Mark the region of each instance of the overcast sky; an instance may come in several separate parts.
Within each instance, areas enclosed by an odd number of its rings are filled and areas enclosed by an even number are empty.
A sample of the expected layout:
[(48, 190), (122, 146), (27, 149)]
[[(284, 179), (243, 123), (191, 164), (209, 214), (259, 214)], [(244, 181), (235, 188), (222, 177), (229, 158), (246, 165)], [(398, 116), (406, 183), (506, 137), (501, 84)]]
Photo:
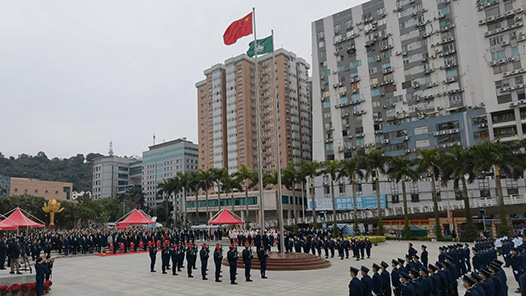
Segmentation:
[(160, 0), (16, 1), (0, 0), (0, 152), (8, 156), (16, 156), (22, 153), (33, 154), (43, 150), (49, 157), (68, 157), (81, 153), (97, 152), (107, 154), (109, 142), (113, 141), (114, 152), (118, 155), (139, 155), (151, 145), (153, 132), (157, 137), (157, 143), (181, 137), (197, 142), (197, 112), (195, 83), (204, 79), (203, 70), (228, 58), (246, 52), (253, 37), (244, 37), (232, 46), (224, 46), (222, 39), (223, 32), (231, 22), (244, 16), (256, 7), (257, 31), (258, 37), (268, 36), (274, 28), (276, 47), (284, 47), (311, 62), (311, 22), (364, 2), (360, 0), (247, 1), (239, 0), (164, 1)]

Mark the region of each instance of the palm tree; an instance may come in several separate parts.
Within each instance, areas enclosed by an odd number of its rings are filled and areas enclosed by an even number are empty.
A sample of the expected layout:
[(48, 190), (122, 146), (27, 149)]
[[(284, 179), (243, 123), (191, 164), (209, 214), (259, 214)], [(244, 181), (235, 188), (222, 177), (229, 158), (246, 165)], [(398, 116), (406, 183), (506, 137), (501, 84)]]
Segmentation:
[(432, 197), (434, 205), (435, 227), (435, 231), (437, 238), (442, 238), (442, 229), (440, 223), (440, 217), (438, 207), (438, 202), (435, 181), (435, 172), (439, 172), (439, 157), (438, 150), (426, 149), (422, 150), (416, 150), (417, 157), (417, 161), (418, 171), (423, 173), (424, 172), (429, 173), (431, 178)]
[(237, 177), (244, 182), (245, 198), (246, 209), (245, 218), (246, 222), (245, 225), (248, 230), (249, 226), (248, 220), (249, 214), (248, 191), (248, 190), (254, 186), (258, 181), (258, 174), (252, 170), (253, 169), (247, 167), (243, 164), (242, 163), (240, 168), (236, 174)]
[(474, 241), (478, 236), (478, 231), (476, 226), (473, 222), (469, 199), (468, 195), (467, 180), (471, 182), (473, 181), (475, 176), (474, 169), (474, 154), (471, 148), (469, 149), (465, 149), (458, 145), (449, 148), (446, 152), (446, 154), (441, 157), (441, 171), (443, 178), (442, 182), (447, 184), (448, 179), (454, 180), (454, 186), (455, 192), (459, 192), (459, 182), (462, 182), (462, 197), (464, 201), (465, 211), (466, 223), (462, 230), (461, 239), (464, 241)]
[(359, 232), (357, 213), (356, 188), (356, 179), (357, 177), (361, 179), (364, 177), (363, 169), (365, 162), (364, 156), (357, 155), (351, 158), (343, 160), (341, 163), (342, 166), (340, 171), (340, 175), (343, 176), (349, 177), (351, 182), (353, 199), (353, 205), (354, 227), (354, 232), (355, 234)]
[(377, 203), (378, 215), (378, 226), (377, 231), (378, 235), (384, 235), (384, 229), (382, 219), (382, 215), (380, 195), (380, 182), (379, 180), (380, 174), (386, 174), (386, 170), (385, 168), (388, 158), (384, 154), (383, 150), (375, 148), (369, 151), (365, 157), (366, 157), (365, 165), (366, 175), (367, 178), (374, 175), (376, 190)]
[(231, 199), (232, 213), (234, 210), (234, 204), (235, 206), (234, 199), (234, 190), (239, 190), (239, 191), (243, 190), (242, 186), (241, 185), (242, 179), (238, 176), (235, 174), (231, 174), (233, 175), (227, 175), (223, 178), (222, 183), (225, 189), (225, 193), (228, 194), (230, 191), (231, 195)]
[(319, 174), (320, 163), (315, 161), (310, 162), (303, 160), (302, 160), (300, 164), (300, 167), (301, 175), (310, 177), (310, 184), (311, 200), (312, 208), (313, 224), (314, 228), (317, 228), (316, 205), (315, 205), (314, 182), (314, 177), (318, 176)]
[(165, 207), (166, 227), (169, 227), (168, 212), (169, 209), (168, 204), (168, 200), (171, 194), (174, 194), (174, 217), (175, 215), (174, 226), (176, 227), (180, 227), (177, 212), (177, 195), (182, 189), (181, 185), (177, 176), (163, 180), (163, 182), (158, 184), (159, 191), (157, 192), (160, 194), (164, 194), (165, 200), (167, 206)]
[(503, 143), (499, 141), (492, 141), (484, 137), (481, 142), (473, 147), (473, 151), (476, 156), (476, 164), (475, 162), (476, 171), (483, 173), (489, 171), (494, 168), (497, 192), (497, 196), (499, 201), (500, 211), (500, 218), (501, 222), (499, 226), (499, 230), (502, 235), (510, 235), (511, 229), (507, 219), (507, 215), (503, 197), (501, 178), (501, 171), (504, 171), (505, 174), (514, 178), (518, 177), (524, 173), (525, 154), (521, 150), (522, 142)]
[(340, 162), (336, 160), (327, 160), (324, 164), (324, 168), (323, 173), (328, 175), (330, 178), (331, 195), (333, 211), (333, 237), (337, 237), (339, 233), (338, 231), (336, 217), (336, 207), (334, 187), (334, 181), (338, 179), (340, 177), (339, 173), (341, 166)]
[(218, 196), (218, 212), (222, 211), (221, 210), (221, 203), (220, 194), (223, 189), (222, 180), (228, 176), (228, 172), (226, 168), (220, 168), (222, 169), (217, 168), (213, 168), (211, 169), (214, 182), (216, 183), (218, 187), (218, 192), (217, 190)]
[[(182, 173), (178, 173), (177, 176), (181, 187), (182, 187), (183, 191), (184, 213), (183, 218), (184, 216), (184, 222), (185, 228), (188, 228), (187, 205), (187, 195), (195, 185), (195, 172), (189, 171)], [(196, 207), (198, 206), (196, 200)]]
[(293, 198), (293, 208), (295, 225), (297, 225), (297, 215), (298, 217), (296, 202), (296, 189), (297, 181), (299, 180), (300, 176), (299, 171), (297, 171), (295, 165), (291, 162), (288, 167), (284, 170), (283, 171), (283, 184), (288, 188), (286, 189), (292, 190), (293, 195), (292, 200)]
[[(210, 170), (199, 170), (197, 174), (198, 174), (199, 187), (205, 192), (206, 206), (206, 220), (208, 221), (209, 217), (210, 219), (209, 215), (208, 200), (209, 200), (208, 195), (210, 189), (213, 185), (214, 179), (213, 172)], [(198, 222), (199, 224), (199, 218), (198, 207), (196, 207), (197, 224)]]
[(406, 185), (405, 183), (406, 179), (416, 180), (418, 179), (418, 175), (414, 168), (414, 162), (405, 156), (398, 156), (389, 159), (387, 173), (389, 177), (397, 182), (401, 182), (402, 188), (403, 199), (404, 219), (404, 223), (403, 234), (404, 238), (409, 239), (411, 236), (408, 214), (407, 202)]

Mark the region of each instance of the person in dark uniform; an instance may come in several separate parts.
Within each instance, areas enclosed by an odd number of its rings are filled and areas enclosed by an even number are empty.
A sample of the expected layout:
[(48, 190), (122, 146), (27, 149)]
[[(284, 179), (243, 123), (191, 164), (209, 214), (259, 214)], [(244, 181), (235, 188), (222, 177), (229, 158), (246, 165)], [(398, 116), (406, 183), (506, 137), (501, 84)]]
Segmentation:
[(420, 258), (421, 261), (423, 266), (426, 267), (428, 266), (428, 255), (427, 246), (423, 245), (421, 246), (422, 252)]
[(263, 279), (267, 279), (266, 274), (266, 268), (267, 260), (268, 256), (269, 256), (267, 251), (262, 247), (257, 251), (257, 252), (260, 265), (261, 278)]
[(41, 296), (42, 294), (43, 286), (45, 277), (45, 273), (48, 271), (47, 264), (50, 261), (42, 259), (44, 258), (38, 257), (36, 261), (35, 267), (36, 275), (36, 288), (35, 288), (37, 296)]
[(413, 286), (410, 283), (411, 277), (406, 272), (402, 272), (400, 273), (401, 285), (401, 291), (400, 295), (403, 296), (416, 296), (414, 290)]
[(363, 266), (361, 266), (361, 271), (362, 277), (361, 281), (362, 285), (362, 296), (372, 296), (371, 291), (372, 293), (373, 285), (372, 280), (370, 276), (368, 274), (369, 270), (367, 267)]
[(234, 249), (234, 245), (232, 243), (229, 250), (227, 254), (227, 259), (229, 264), (230, 270), (230, 280), (232, 285), (237, 285), (236, 281), (235, 283), (236, 278), (237, 268), (237, 261), (239, 257), (239, 256), (238, 252)]
[(475, 282), (472, 287), (475, 291), (476, 290), (479, 295), (480, 296), (486, 296), (485, 292), (482, 286), (481, 287), (481, 282), (483, 279), (481, 276), (474, 272), (472, 272), (470, 276)]
[(363, 294), (362, 289), (362, 285), (360, 281), (357, 276), (359, 271), (357, 268), (351, 267), (350, 270), (351, 278), (352, 278), (349, 284), (349, 296), (362, 296)]
[(209, 255), (209, 250), (206, 245), (207, 244), (203, 244), (202, 247), (202, 249), (200, 251), (201, 271), (202, 278), (203, 280), (207, 280), (207, 276), (206, 278), (207, 272), (207, 267)]
[(413, 244), (411, 243), (409, 243), (408, 252), (409, 258), (413, 258), (413, 256), (417, 254), (417, 251), (413, 248)]
[(464, 245), (464, 249), (462, 249), (463, 254), (463, 258), (464, 258), (467, 269), (467, 271), (471, 272), (471, 258), (469, 245), (467, 243)]
[(173, 245), (171, 250), (170, 253), (172, 265), (172, 275), (177, 275), (177, 268), (178, 254), (177, 245)]
[(429, 264), (429, 268), (428, 270), (430, 271), (429, 276), (431, 280), (431, 288), (432, 290), (431, 295), (436, 296), (440, 296), (440, 277), (437, 272), (437, 268), (435, 265)]
[(385, 296), (391, 296), (391, 286), (390, 275), (387, 269), (389, 265), (384, 261), (382, 261), (380, 265), (381, 269), (382, 286), (383, 294)]
[(161, 252), (162, 266), (162, 274), (167, 274), (166, 270), (169, 268), (169, 264), (171, 256), (171, 254), (168, 245), (165, 245)]
[(373, 273), (372, 282), (372, 292), (373, 292), (375, 296), (383, 296), (383, 292), (382, 279), (378, 272), (380, 270), (380, 266), (378, 264), (374, 263), (372, 266)]
[(2, 240), (1, 238), (0, 241), (0, 270), (4, 270), (5, 268), (5, 264), (8, 247), (7, 249), (7, 241), (6, 236), (3, 236)]
[(364, 253), (366, 244), (365, 243), (362, 238), (361, 240), (360, 238), (359, 244), (358, 242), (358, 247), (360, 251), (361, 259), (364, 260), (364, 255), (365, 255)]
[(187, 273), (189, 278), (193, 278), (192, 271), (194, 263), (196, 256), (195, 252), (192, 246), (192, 243), (188, 243), (188, 247), (186, 251), (187, 269)]
[(394, 296), (400, 296), (401, 292), (401, 291), (400, 270), (397, 267), (399, 263), (400, 262), (396, 259), (393, 259), (392, 262), (391, 281), (393, 288)]
[(420, 292), (420, 296), (432, 296), (433, 288), (433, 284), (432, 280), (429, 276), (429, 271), (426, 267), (422, 266), (420, 270), (421, 277), (420, 280), (419, 284)]
[(516, 248), (512, 248), (511, 250), (510, 263), (514, 277), (519, 285), (519, 287), (516, 291), (516, 293), (520, 293), (521, 287), (520, 283), (519, 278), (524, 272), (524, 264), (525, 266), (524, 258), (518, 254), (519, 250)]
[(252, 280), (250, 278), (251, 264), (251, 260), (252, 260), (254, 256), (252, 252), (249, 248), (249, 245), (247, 244), (242, 252), (242, 257), (245, 268), (245, 277), (247, 282), (252, 282)]
[(421, 291), (421, 285), (419, 277), (420, 277), (420, 273), (416, 270), (415, 269), (411, 269), (410, 272), (411, 281), (410, 285), (413, 287), (413, 291), (415, 295), (416, 296), (422, 296)]
[(149, 254), (151, 260), (150, 269), (151, 272), (155, 272), (155, 265), (156, 259), (157, 249), (150, 241)]
[(221, 268), (221, 264), (223, 257), (222, 251), (220, 247), (220, 244), (216, 244), (216, 247), (214, 253), (215, 274), (215, 281), (217, 282), (221, 282), (220, 278)]
[(482, 278), (481, 285), (486, 295), (487, 296), (495, 295), (495, 290), (493, 280), (491, 277), (491, 271), (486, 268), (482, 268), (479, 274)]
[(475, 282), (472, 278), (466, 275), (462, 278), (463, 285), (466, 289), (465, 296), (480, 296), (477, 291), (472, 288), (472, 287)]

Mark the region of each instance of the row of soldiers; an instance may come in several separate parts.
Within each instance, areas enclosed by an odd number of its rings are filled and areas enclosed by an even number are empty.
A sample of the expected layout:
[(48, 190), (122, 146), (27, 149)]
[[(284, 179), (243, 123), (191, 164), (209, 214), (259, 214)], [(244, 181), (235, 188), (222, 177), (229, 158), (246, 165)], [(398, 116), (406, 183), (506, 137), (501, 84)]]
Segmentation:
[[(297, 235), (293, 237), (290, 235), (286, 234), (284, 239), (285, 247), (285, 253), (293, 252), (300, 253), (311, 253), (320, 257), (322, 256), (322, 250), (326, 259), (335, 257), (336, 250), (338, 253), (338, 257), (342, 260), (349, 259), (351, 250), (352, 252), (352, 257), (358, 261), (365, 258), (365, 257), (370, 258), (371, 254), (372, 244), (369, 238), (352, 238), (351, 240), (341, 237), (339, 239), (335, 239), (326, 237), (321, 238), (317, 235), (313, 236), (304, 236), (304, 237)], [(278, 244), (278, 251), (280, 248)]]
[[(202, 245), (199, 252), (195, 243), (188, 243), (186, 249), (183, 243), (177, 244), (173, 244), (166, 242), (160, 251), (158, 246), (161, 242), (157, 240), (157, 246), (153, 241), (149, 241), (150, 271), (156, 272), (155, 267), (158, 250), (161, 252), (162, 268), (162, 273), (165, 274), (170, 270), (170, 262), (172, 273), (174, 276), (184, 268), (184, 262), (186, 258), (186, 266), (188, 277), (193, 279), (192, 270), (197, 269), (196, 265), (198, 254), (201, 265), (201, 274), (202, 280), (207, 280), (208, 262), (210, 255), (210, 251), (206, 243)], [(227, 253), (227, 260), (229, 264), (230, 280), (231, 284), (237, 284), (236, 280), (237, 272), (237, 264), (239, 257), (239, 253), (234, 244), (231, 244)], [(213, 253), (213, 258), (215, 269), (215, 282), (221, 282), (221, 267), (223, 259), (223, 250), (220, 244), (217, 244)], [(242, 260), (245, 267), (245, 280), (251, 283), (251, 264), (254, 254), (248, 243), (242, 253)], [(261, 278), (266, 280), (266, 264), (269, 253), (262, 244), (256, 251), (259, 261)]]
[[(380, 265), (376, 264), (372, 266), (373, 275), (369, 277), (369, 269), (363, 265), (360, 269), (351, 267), (350, 271), (352, 279), (349, 285), (349, 296), (391, 296), (392, 292), (396, 296), (458, 296), (458, 279), (462, 278), (462, 283), (466, 290), (466, 295), (479, 296), (508, 295), (507, 279), (501, 261), (495, 259), (488, 265), (482, 267), (475, 272), (468, 273), (468, 265), (465, 270), (457, 267), (457, 264), (465, 264), (465, 253), (460, 245), (452, 245), (442, 248), (439, 259), (435, 264), (427, 264), (420, 261), (416, 251), (410, 244), (408, 253), (405, 260), (398, 258), (391, 261), (391, 274), (387, 270), (389, 266), (386, 262), (382, 261)], [(422, 246), (422, 257), (427, 256), (426, 246)], [(526, 263), (526, 255), (520, 259), (516, 262)], [(486, 246), (486, 244), (476, 244), (477, 249)], [(517, 256), (517, 249), (513, 249), (513, 256)], [(522, 273), (526, 268), (526, 264), (522, 264)], [(522, 276), (518, 271), (518, 277)], [(361, 273), (361, 279), (357, 278)]]

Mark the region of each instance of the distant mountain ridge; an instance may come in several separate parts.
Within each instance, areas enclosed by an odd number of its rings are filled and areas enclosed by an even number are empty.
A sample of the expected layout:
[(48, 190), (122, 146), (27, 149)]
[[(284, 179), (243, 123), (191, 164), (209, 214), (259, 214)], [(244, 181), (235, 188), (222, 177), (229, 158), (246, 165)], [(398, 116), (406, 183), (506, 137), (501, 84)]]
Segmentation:
[(56, 158), (49, 159), (44, 152), (39, 152), (34, 156), (26, 154), (20, 154), (17, 158), (13, 157), (6, 158), (0, 151), (0, 175), (5, 175), (11, 177), (31, 178), (48, 181), (56, 181), (69, 182), (73, 183), (73, 191), (91, 190), (92, 186), (92, 165), (93, 159), (105, 155), (98, 153), (90, 153), (85, 156), (81, 154), (64, 159)]

